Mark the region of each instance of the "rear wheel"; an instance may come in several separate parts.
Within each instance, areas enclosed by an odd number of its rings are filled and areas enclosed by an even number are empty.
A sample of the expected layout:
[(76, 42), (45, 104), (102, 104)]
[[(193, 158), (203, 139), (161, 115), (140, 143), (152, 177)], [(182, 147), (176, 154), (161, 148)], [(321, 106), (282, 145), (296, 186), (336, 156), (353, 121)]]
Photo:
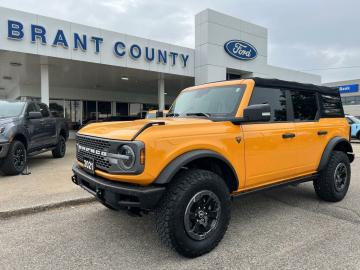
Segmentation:
[(156, 216), (156, 227), (162, 241), (182, 255), (188, 257), (196, 257), (204, 254), (210, 251), (216, 247), (223, 237), (227, 229), (230, 219), (230, 196), (228, 188), (221, 177), (209, 171), (197, 169), (191, 169), (181, 173), (173, 180), (155, 212)]
[(359, 131), (356, 136), (357, 139), (360, 140), (360, 131)]
[(27, 162), (27, 152), (25, 147), (23, 143), (19, 141), (13, 141), (10, 145), (7, 157), (2, 161), (1, 170), (4, 174), (9, 175), (17, 175), (23, 172), (26, 166)]
[(54, 158), (63, 158), (65, 156), (66, 150), (66, 141), (64, 137), (60, 135), (59, 138), (58, 144), (57, 144), (55, 149), (51, 151)]
[(314, 182), (314, 187), (317, 195), (322, 199), (326, 201), (335, 202), (341, 201), (345, 196), (348, 190), (350, 182), (351, 176), (351, 172), (350, 163), (348, 157), (345, 152), (338, 151), (334, 151), (331, 155), (330, 159), (325, 169), (321, 173), (319, 177)]

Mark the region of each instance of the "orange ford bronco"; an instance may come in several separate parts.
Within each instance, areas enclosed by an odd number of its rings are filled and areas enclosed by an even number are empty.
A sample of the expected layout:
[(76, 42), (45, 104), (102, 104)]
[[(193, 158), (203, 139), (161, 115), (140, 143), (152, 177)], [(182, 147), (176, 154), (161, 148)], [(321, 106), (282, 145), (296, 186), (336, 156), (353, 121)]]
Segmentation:
[(307, 181), (313, 181), (315, 192), (324, 201), (336, 202), (342, 200), (348, 191), (351, 173), (350, 164), (355, 158), (349, 139), (350, 128), (344, 114), (339, 92), (334, 88), (270, 79), (254, 78), (241, 80), (216, 82), (192, 87), (183, 90), (172, 106), (166, 118), (147, 119), (134, 121), (90, 124), (77, 133), (77, 161), (73, 168), (73, 182), (91, 193), (105, 206), (114, 210), (125, 209), (134, 214), (154, 210), (157, 230), (165, 243), (184, 256), (195, 257), (210, 251), (219, 243), (226, 231), (230, 220), (231, 201), (233, 197), (288, 184), (295, 184)]

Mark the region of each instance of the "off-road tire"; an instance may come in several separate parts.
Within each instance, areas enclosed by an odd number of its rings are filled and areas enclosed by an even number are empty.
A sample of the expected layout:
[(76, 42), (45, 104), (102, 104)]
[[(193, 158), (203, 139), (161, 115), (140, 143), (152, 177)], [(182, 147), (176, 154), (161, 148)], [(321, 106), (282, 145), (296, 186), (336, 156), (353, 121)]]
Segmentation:
[(66, 152), (66, 141), (64, 137), (60, 135), (59, 138), (58, 144), (57, 144), (55, 149), (52, 150), (52, 154), (54, 158), (63, 158), (65, 156)]
[[(231, 203), (229, 190), (222, 178), (216, 174), (209, 171), (198, 169), (183, 170), (172, 180), (158, 206), (155, 210), (156, 228), (162, 241), (169, 247), (176, 250), (180, 254), (186, 257), (197, 257), (209, 252), (216, 247), (223, 237), (228, 227), (231, 215)], [(217, 196), (221, 210), (217, 219), (217, 224), (204, 240), (195, 240), (191, 238), (185, 228), (185, 212), (193, 197), (200, 192), (207, 192), (208, 190)]]
[[(320, 176), (313, 181), (315, 191), (318, 196), (324, 201), (335, 202), (341, 201), (345, 196), (348, 190), (350, 182), (351, 176), (351, 171), (349, 159), (345, 152), (338, 151), (333, 151), (330, 157), (328, 164), (320, 174)], [(340, 164), (344, 164), (346, 168), (347, 172), (347, 176), (343, 187), (340, 191), (336, 187), (336, 181), (335, 172), (337, 168)]]
[[(0, 170), (6, 175), (17, 175), (23, 172), (26, 167), (27, 163), (27, 152), (25, 147), (23, 143), (19, 141), (15, 140), (10, 144), (10, 146), (8, 152), (7, 157), (2, 160), (2, 162)], [(21, 165), (17, 163), (17, 160), (20, 160), (18, 154), (20, 150), (23, 154), (23, 164)]]

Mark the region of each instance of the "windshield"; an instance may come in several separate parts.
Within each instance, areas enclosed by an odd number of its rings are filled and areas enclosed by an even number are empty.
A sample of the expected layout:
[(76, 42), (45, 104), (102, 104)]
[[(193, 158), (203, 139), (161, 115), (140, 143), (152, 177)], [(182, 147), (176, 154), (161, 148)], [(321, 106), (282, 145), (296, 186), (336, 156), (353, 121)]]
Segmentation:
[(178, 117), (179, 116), (204, 116), (214, 118), (219, 118), (234, 117), (236, 113), (243, 94), (246, 87), (245, 85), (234, 85), (230, 86), (214, 87), (208, 88), (185, 91), (182, 92), (175, 101), (169, 111), (168, 116)]
[(25, 103), (23, 102), (13, 102), (0, 100), (0, 118), (13, 117), (19, 116), (22, 112)]
[(360, 119), (354, 116), (348, 116), (348, 118), (350, 118), (354, 123), (359, 124), (360, 124)]

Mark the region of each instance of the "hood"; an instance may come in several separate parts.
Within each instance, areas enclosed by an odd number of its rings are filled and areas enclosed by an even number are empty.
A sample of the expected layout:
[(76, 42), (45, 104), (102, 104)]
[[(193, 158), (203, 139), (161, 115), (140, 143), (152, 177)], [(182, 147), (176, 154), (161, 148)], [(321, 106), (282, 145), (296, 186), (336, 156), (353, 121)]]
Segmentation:
[[(135, 136), (137, 132), (147, 124), (153, 122), (165, 122), (165, 126), (184, 125), (189, 125), (212, 122), (211, 120), (199, 118), (159, 118), (155, 119), (145, 119), (132, 121), (112, 122), (107, 122), (90, 124), (81, 129), (78, 133), (82, 135), (85, 135), (110, 139), (119, 140), (131, 140)], [(152, 128), (150, 126), (149, 130)], [(147, 130), (143, 131), (146, 132)]]
[(0, 126), (3, 126), (9, 123), (11, 123), (17, 120), (17, 118), (15, 117), (7, 117), (1, 118), (0, 116)]

